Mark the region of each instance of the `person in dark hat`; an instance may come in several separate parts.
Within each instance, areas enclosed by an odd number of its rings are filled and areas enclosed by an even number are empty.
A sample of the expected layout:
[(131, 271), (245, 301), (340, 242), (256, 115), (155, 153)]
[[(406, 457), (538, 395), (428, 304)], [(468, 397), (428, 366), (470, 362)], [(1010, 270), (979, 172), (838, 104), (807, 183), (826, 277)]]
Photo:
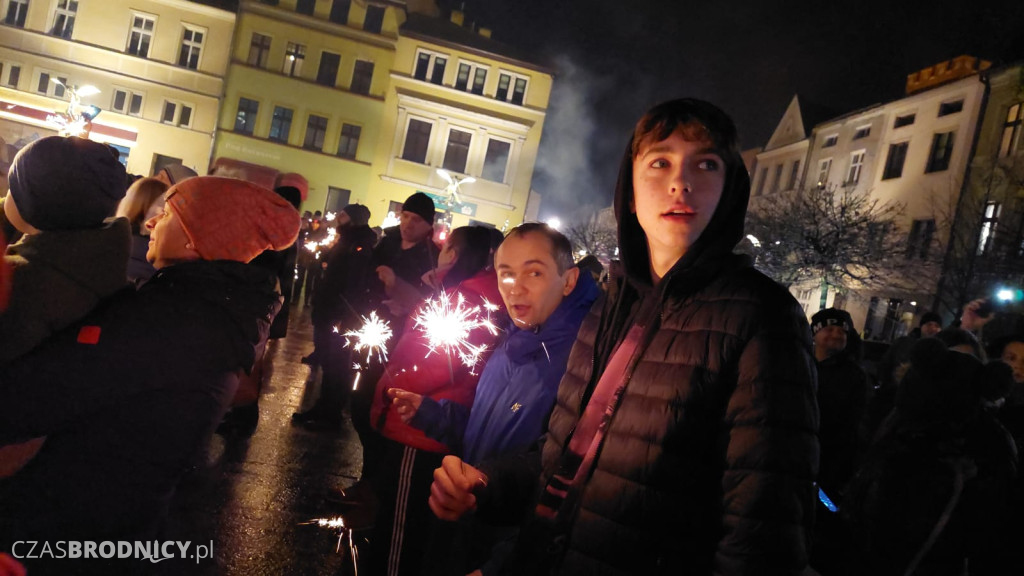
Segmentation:
[[(844, 488), (856, 469), (863, 446), (860, 426), (865, 410), (869, 389), (867, 374), (857, 361), (855, 353), (860, 341), (848, 311), (828, 307), (816, 313), (810, 318), (818, 376), (818, 402), (820, 414), (820, 464), (818, 484), (830, 501), (841, 508)], [(844, 561), (841, 552), (846, 546), (847, 525), (823, 502), (819, 507), (814, 532), (810, 565), (819, 572), (825, 574), (844, 574)]]
[[(120, 291), (83, 319), (54, 335), (30, 354), (0, 368), (0, 446), (46, 435), (46, 441), (34, 460), (14, 476), (0, 482), (0, 552), (9, 551), (18, 540), (145, 541), (157, 538), (179, 481), (195, 463), (236, 391), (240, 373), (252, 370), (260, 342), (265, 341), (272, 316), (281, 305), (273, 273), (248, 263), (265, 249), (283, 249), (296, 240), (300, 215), (287, 201), (271, 191), (237, 179), (198, 176), (179, 183), (167, 191), (165, 211), (146, 223), (151, 232), (148, 256), (158, 272), (137, 291), (130, 288)], [(41, 559), (26, 560), (30, 574), (121, 574), (138, 571), (138, 559)]]
[(3, 206), (7, 218), (24, 236), (8, 248), (4, 258), (12, 272), (11, 307), (0, 315), (0, 365), (25, 354), (53, 333), (79, 319), (95, 307), (101, 299), (112, 294), (125, 285), (131, 238), (130, 223), (123, 218), (104, 221), (114, 214), (126, 190), (124, 167), (109, 153), (105, 145), (81, 138), (53, 136), (32, 142), (18, 153), (9, 170), (9, 191)]

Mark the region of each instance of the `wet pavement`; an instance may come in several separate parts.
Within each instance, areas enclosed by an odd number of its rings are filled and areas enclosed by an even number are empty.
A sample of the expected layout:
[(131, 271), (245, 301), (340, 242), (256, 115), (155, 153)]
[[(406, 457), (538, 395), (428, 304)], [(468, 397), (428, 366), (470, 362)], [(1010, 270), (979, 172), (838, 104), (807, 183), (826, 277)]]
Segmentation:
[[(347, 418), (341, 432), (311, 432), (290, 423), (291, 413), (315, 401), (319, 372), (301, 363), (301, 358), (312, 350), (312, 330), (308, 308), (292, 307), (287, 338), (270, 342), (267, 352), (263, 387), (259, 401), (260, 419), (252, 437), (215, 435), (210, 442), (204, 462), (183, 479), (162, 540), (192, 541), (192, 546), (212, 544), (213, 558), (185, 564), (159, 563), (159, 575), (345, 575), (354, 573), (351, 558), (335, 552), (339, 531), (301, 523), (312, 519), (336, 516), (337, 512), (325, 505), (323, 497), (328, 487), (349, 486), (358, 479), (362, 459), (359, 439)], [(347, 520), (363, 523), (358, 510), (345, 515)], [(366, 546), (365, 531), (354, 533), (356, 543)]]

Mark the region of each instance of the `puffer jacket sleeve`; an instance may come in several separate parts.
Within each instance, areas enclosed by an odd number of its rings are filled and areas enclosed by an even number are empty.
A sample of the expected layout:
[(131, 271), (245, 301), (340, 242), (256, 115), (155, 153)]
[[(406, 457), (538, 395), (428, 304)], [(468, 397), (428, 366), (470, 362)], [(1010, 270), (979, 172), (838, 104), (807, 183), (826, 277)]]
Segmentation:
[(815, 364), (810, 352), (809, 333), (803, 312), (792, 301), (769, 311), (761, 329), (747, 343), (739, 359), (737, 385), (728, 402), (725, 418), (726, 466), (722, 480), (722, 534), (716, 550), (715, 573), (732, 576), (752, 574), (800, 574), (807, 562), (810, 530), (812, 526), (816, 493), (814, 485), (819, 457)]

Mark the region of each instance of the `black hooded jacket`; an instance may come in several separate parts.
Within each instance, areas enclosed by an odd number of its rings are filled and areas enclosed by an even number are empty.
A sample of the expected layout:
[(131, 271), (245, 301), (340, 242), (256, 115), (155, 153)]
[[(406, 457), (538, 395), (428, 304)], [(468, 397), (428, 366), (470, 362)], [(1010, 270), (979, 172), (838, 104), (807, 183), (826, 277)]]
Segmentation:
[[(658, 285), (651, 285), (646, 237), (630, 207), (632, 196), (632, 156), (628, 147), (622, 163), (615, 201), (621, 257), (627, 274), (616, 301), (593, 309), (582, 326), (568, 362), (541, 451), (541, 485), (546, 484), (567, 445), (614, 346), (633, 324), (644, 327), (637, 360), (627, 370), (628, 384), (599, 451), (592, 475), (584, 487), (575, 516), (567, 528), (551, 530), (542, 519), (532, 518), (514, 558), (518, 562), (551, 554), (555, 574), (644, 574), (800, 574), (807, 561), (807, 545), (815, 501), (814, 480), (818, 463), (815, 373), (805, 315), (788, 292), (751, 267), (749, 261), (731, 252), (742, 236), (750, 182), (738, 154), (724, 158), (728, 168), (722, 197), (705, 231)], [(491, 496), (480, 501), (481, 515), (511, 513), (523, 473), (513, 474), (501, 463), (480, 466), (489, 475)], [(539, 573), (536, 568), (517, 568), (519, 573)]]
[(20, 472), (0, 484), (0, 552), (14, 539), (143, 540), (152, 538), (180, 477), (190, 466), (226, 410), (238, 384), (238, 373), (252, 369), (257, 345), (266, 339), (271, 318), (280, 304), (273, 275), (260, 267), (228, 261), (196, 261), (165, 267), (137, 291), (120, 291), (82, 320), (0, 371), (0, 446), (46, 435), (42, 450)]

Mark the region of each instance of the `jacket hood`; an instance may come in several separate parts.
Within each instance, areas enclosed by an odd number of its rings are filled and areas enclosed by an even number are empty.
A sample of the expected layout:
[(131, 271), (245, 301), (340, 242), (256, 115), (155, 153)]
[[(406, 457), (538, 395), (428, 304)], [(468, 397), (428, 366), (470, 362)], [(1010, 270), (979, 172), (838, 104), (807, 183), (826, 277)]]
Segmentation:
[[(680, 270), (701, 267), (729, 255), (743, 237), (744, 223), (750, 192), (749, 176), (738, 151), (733, 148), (716, 150), (726, 165), (726, 175), (721, 198), (705, 230), (669, 272), (664, 280), (676, 275)], [(620, 255), (627, 277), (634, 285), (651, 286), (647, 238), (631, 206), (634, 197), (632, 163), (633, 136), (631, 137), (622, 158), (615, 192), (614, 205), (618, 228)], [(733, 132), (732, 123), (725, 114), (710, 104), (695, 99), (686, 99), (671, 103), (686, 109), (689, 116), (708, 127), (722, 127)]]
[(581, 322), (601, 292), (590, 274), (582, 270), (575, 287), (571, 293), (565, 297), (548, 319), (537, 329), (524, 330), (510, 322), (506, 344), (506, 350), (510, 360), (515, 363), (524, 362), (533, 354), (544, 346), (566, 338), (571, 342), (575, 340)]

